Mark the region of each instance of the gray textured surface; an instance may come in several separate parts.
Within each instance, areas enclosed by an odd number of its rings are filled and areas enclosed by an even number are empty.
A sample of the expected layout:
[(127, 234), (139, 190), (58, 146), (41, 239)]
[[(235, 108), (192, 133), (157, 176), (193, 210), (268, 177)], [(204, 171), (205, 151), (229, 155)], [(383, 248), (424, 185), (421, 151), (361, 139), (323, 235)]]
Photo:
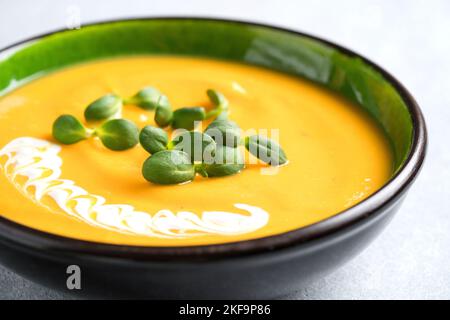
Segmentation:
[[(242, 1), (228, 0), (224, 6), (220, 2), (203, 0), (191, 1), (103, 1), (71, 0), (50, 1), (0, 0), (0, 47), (36, 34), (65, 26), (72, 12), (80, 11), (82, 23), (112, 18), (157, 15), (188, 15), (238, 18), (275, 24), (307, 32), (330, 39), (363, 54), (386, 68), (408, 87), (422, 107), (429, 127), (430, 145), (426, 166), (397, 216), (382, 235), (363, 253), (338, 271), (289, 297), (293, 299), (381, 299), (450, 298), (450, 201), (450, 151), (448, 139), (450, 135), (450, 19), (450, 1), (356, 1)], [(0, 268), (0, 299), (48, 299), (67, 298), (60, 294), (31, 283), (12, 273)]]

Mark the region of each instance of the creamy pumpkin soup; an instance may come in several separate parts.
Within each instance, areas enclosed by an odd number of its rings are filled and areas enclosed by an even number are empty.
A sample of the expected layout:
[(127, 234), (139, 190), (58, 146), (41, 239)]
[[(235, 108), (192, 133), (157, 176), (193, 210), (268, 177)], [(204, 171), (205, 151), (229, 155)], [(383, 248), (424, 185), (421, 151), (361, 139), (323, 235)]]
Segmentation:
[[(358, 203), (379, 189), (389, 178), (392, 172), (392, 156), (388, 142), (379, 128), (364, 112), (344, 99), (301, 79), (261, 68), (214, 60), (180, 57), (133, 57), (100, 61), (76, 66), (47, 75), (13, 91), (0, 99), (0, 215), (18, 223), (55, 234), (86, 240), (117, 244), (160, 246), (174, 246), (222, 243), (274, 235), (314, 223), (334, 215)], [(218, 167), (204, 166), (194, 157), (187, 156), (188, 166), (166, 174), (168, 154), (176, 153), (176, 140), (166, 143), (165, 139), (177, 126), (192, 129), (186, 119), (196, 119), (197, 115), (203, 113), (194, 132), (200, 132), (210, 125), (219, 109), (242, 129), (243, 135), (230, 148), (243, 155), (244, 162), (238, 167)], [(251, 144), (259, 144), (267, 135), (282, 146), (280, 156), (275, 163), (255, 161), (259, 154), (246, 152)], [(153, 106), (138, 97), (153, 97), (154, 92), (162, 92)], [(170, 120), (161, 106), (165, 103), (161, 96), (171, 103)], [(127, 128), (124, 134), (109, 133), (118, 128)], [(258, 134), (258, 140), (252, 140), (249, 131)], [(148, 90), (135, 95), (142, 87)], [(102, 106), (106, 104), (111, 107), (105, 111)], [(103, 116), (109, 120), (102, 123)]]

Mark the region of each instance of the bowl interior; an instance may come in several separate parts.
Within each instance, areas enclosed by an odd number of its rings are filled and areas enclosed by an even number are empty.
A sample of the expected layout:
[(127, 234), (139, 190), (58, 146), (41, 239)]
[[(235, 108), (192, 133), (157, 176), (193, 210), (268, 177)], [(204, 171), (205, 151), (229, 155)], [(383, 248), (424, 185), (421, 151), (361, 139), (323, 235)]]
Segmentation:
[(35, 77), (66, 66), (91, 60), (124, 55), (157, 54), (169, 54), (199, 56), (223, 59), (265, 67), (305, 78), (341, 94), (359, 105), (372, 115), (384, 130), (391, 142), (395, 158), (394, 171), (399, 170), (409, 154), (413, 132), (413, 121), (406, 105), (396, 89), (368, 62), (343, 49), (310, 37), (284, 30), (237, 22), (197, 19), (176, 19), (165, 19), (131, 20), (90, 25), (78, 30), (63, 31), (15, 46), (0, 55), (0, 96)]

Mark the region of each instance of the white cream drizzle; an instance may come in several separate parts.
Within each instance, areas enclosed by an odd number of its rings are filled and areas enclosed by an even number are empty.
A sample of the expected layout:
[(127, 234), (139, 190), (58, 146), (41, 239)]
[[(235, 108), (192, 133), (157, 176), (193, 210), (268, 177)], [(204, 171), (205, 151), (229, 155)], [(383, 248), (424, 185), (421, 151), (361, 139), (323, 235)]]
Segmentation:
[[(269, 214), (261, 208), (245, 204), (234, 204), (236, 208), (247, 211), (250, 215), (221, 211), (204, 211), (201, 216), (187, 211), (180, 211), (176, 213), (166, 209), (161, 210), (152, 216), (150, 213), (135, 210), (134, 206), (123, 204), (107, 204), (104, 197), (90, 193), (70, 180), (60, 178), (61, 174), (61, 167), (63, 162), (59, 154), (61, 147), (48, 141), (29, 137), (21, 137), (12, 141), (0, 150), (0, 160), (6, 157), (6, 161), (0, 161), (0, 165), (9, 181), (15, 185), (18, 190), (40, 205), (44, 196), (50, 196), (64, 212), (83, 221), (95, 226), (129, 234), (162, 238), (185, 238), (210, 234), (230, 236), (252, 232), (265, 226), (269, 218)], [(19, 176), (25, 177), (26, 181), (21, 183), (17, 181)]]

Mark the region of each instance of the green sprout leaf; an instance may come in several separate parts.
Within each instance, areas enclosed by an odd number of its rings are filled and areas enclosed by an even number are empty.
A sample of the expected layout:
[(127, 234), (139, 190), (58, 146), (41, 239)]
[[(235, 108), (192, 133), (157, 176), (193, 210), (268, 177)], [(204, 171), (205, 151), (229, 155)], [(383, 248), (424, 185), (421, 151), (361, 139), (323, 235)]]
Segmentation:
[(196, 124), (201, 121), (205, 119), (205, 109), (202, 107), (187, 107), (178, 109), (173, 112), (172, 125), (173, 129), (180, 129), (191, 130), (195, 129)]
[(208, 173), (207, 173), (205, 168), (205, 164), (201, 163), (199, 163), (194, 165), (195, 169), (195, 172), (206, 178), (208, 177)]
[(211, 162), (214, 156), (214, 152), (216, 148), (216, 144), (214, 140), (209, 136), (200, 132), (192, 131), (184, 131), (184, 132), (175, 137), (172, 141), (173, 149), (183, 151), (188, 154), (192, 162), (209, 161)]
[(133, 96), (125, 100), (125, 104), (133, 104), (138, 106), (143, 109), (148, 110), (153, 110), (157, 107), (158, 103), (159, 100), (162, 95), (160, 91), (153, 87), (146, 87), (139, 91)]
[[(232, 175), (239, 173), (244, 167), (244, 160), (240, 149), (224, 146), (217, 146), (213, 163), (204, 163), (202, 164), (204, 171), (206, 171), (208, 177), (216, 177)], [(197, 172), (201, 172), (198, 168)]]
[(231, 147), (236, 147), (240, 144), (241, 130), (237, 124), (233, 121), (220, 119), (217, 119), (211, 122), (204, 132), (213, 138), (217, 144), (221, 145), (225, 145)]
[(163, 150), (152, 155), (143, 163), (142, 173), (145, 179), (156, 184), (178, 184), (187, 182), (193, 180), (195, 176), (195, 167), (191, 162), (188, 154), (178, 150)]
[(154, 119), (156, 124), (160, 127), (165, 127), (169, 125), (171, 123), (173, 115), (172, 109), (168, 99), (166, 96), (162, 95), (159, 100), (156, 109)]
[(104, 146), (111, 150), (120, 151), (132, 148), (139, 142), (139, 128), (131, 121), (124, 119), (114, 119), (104, 123), (98, 129), (97, 127), (96, 133), (102, 142)]
[(220, 106), (224, 108), (227, 108), (228, 106), (228, 101), (223, 94), (217, 91), (212, 89), (208, 89), (207, 92), (207, 94), (210, 100), (216, 107)]
[(273, 166), (277, 166), (285, 164), (288, 161), (285, 153), (279, 145), (274, 141), (266, 137), (259, 135), (254, 135), (245, 138), (245, 146), (248, 151), (262, 161)]
[(84, 116), (87, 121), (97, 121), (104, 120), (112, 118), (121, 112), (122, 106), (122, 99), (116, 95), (112, 94), (108, 94), (98, 99), (93, 102), (85, 109)]
[(207, 94), (210, 100), (214, 106), (215, 108), (206, 113), (205, 119), (206, 118), (207, 119), (220, 116), (222, 119), (226, 119), (228, 114), (228, 105), (229, 105), (228, 101), (223, 94), (217, 91), (212, 89), (208, 89)]
[(64, 144), (73, 144), (85, 139), (89, 137), (90, 133), (88, 129), (86, 129), (78, 119), (71, 115), (62, 115), (57, 118), (53, 124), (52, 133), (53, 137), (58, 141)]
[(139, 135), (139, 141), (142, 146), (145, 150), (151, 154), (153, 154), (163, 150), (167, 150), (167, 145), (169, 141), (167, 133), (163, 129), (147, 125), (141, 131)]

